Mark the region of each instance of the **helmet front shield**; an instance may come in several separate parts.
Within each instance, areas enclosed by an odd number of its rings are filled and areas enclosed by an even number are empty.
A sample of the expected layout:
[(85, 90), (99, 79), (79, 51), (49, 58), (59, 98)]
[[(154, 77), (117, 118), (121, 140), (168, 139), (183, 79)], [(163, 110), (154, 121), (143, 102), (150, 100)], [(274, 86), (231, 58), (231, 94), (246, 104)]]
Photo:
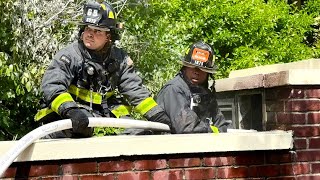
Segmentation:
[(192, 44), (187, 51), (185, 56), (181, 61), (182, 65), (193, 68), (198, 68), (203, 71), (209, 73), (214, 73), (216, 72), (216, 68), (214, 64), (215, 56), (213, 51), (211, 47), (207, 44), (200, 41), (199, 42)]
[(80, 25), (90, 25), (95, 27), (102, 28), (104, 28), (100, 30), (109, 31), (111, 30), (109, 29), (115, 29), (117, 28), (116, 15), (114, 10), (111, 5), (105, 2), (104, 2), (100, 4), (98, 2), (92, 1), (90, 2), (89, 2), (84, 5), (82, 23), (81, 21)]

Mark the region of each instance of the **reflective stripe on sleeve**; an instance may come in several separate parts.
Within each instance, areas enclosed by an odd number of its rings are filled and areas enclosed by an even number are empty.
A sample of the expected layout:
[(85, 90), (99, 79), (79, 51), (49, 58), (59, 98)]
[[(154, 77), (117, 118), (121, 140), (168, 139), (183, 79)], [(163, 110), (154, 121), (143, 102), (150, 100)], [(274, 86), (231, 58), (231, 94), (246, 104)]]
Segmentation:
[(105, 95), (106, 100), (107, 99), (115, 94), (115, 91), (110, 91), (112, 92), (107, 92)]
[(48, 108), (44, 108), (44, 109), (39, 110), (35, 116), (35, 121), (38, 121), (49, 114), (55, 111), (53, 111), (53, 110)]
[(215, 126), (210, 126), (214, 134), (215, 133), (219, 133), (219, 129)]
[(135, 110), (141, 114), (143, 115), (151, 109), (156, 106), (157, 106), (157, 104), (152, 97), (148, 97), (135, 107)]
[(117, 118), (120, 118), (122, 116), (130, 115), (131, 109), (131, 107), (130, 106), (120, 105), (118, 106), (114, 109), (111, 111)]
[(68, 90), (69, 92), (82, 100), (90, 103), (91, 101), (91, 93), (92, 93), (92, 103), (97, 104), (101, 104), (102, 100), (102, 98), (101, 94), (96, 92), (90, 92), (89, 90), (76, 87), (75, 85), (70, 85), (69, 89)]
[(74, 101), (72, 97), (69, 93), (63, 93), (59, 95), (53, 100), (53, 102), (51, 104), (51, 109), (55, 112), (59, 114), (58, 111), (58, 109), (61, 105), (62, 104), (66, 102), (70, 102)]

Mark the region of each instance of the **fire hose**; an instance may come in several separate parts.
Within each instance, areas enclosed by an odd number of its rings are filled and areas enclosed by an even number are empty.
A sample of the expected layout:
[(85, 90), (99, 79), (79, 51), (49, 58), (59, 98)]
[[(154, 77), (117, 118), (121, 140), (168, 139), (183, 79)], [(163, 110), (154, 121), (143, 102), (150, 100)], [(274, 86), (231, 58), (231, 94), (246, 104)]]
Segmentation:
[[(22, 152), (30, 145), (37, 140), (51, 133), (63, 130), (72, 128), (72, 124), (70, 119), (61, 120), (46, 124), (35, 129), (24, 136), (19, 140), (17, 142), (6, 154), (4, 154), (0, 160), (0, 178), (6, 170), (19, 155)], [(115, 118), (111, 118), (93, 117), (89, 119), (89, 127), (110, 127), (129, 128), (144, 129), (162, 131), (171, 131), (168, 125), (162, 123), (146, 121), (138, 120)]]

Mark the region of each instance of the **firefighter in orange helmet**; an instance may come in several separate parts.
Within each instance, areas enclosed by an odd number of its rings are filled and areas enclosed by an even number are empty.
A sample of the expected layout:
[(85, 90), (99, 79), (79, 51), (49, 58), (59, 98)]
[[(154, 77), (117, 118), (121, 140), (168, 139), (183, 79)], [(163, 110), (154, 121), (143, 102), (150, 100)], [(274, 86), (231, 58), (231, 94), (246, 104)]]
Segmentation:
[(207, 44), (201, 41), (199, 41), (190, 46), (184, 58), (180, 61), (183, 66), (178, 74), (171, 80), (164, 85), (157, 96), (157, 103), (164, 108), (171, 120), (172, 130), (177, 133), (193, 133), (226, 132), (228, 127), (232, 126), (231, 122), (226, 120), (218, 107), (214, 86), (211, 91), (208, 87), (208, 82), (209, 76), (213, 76), (216, 70), (216, 68), (214, 64), (215, 56), (213, 49)]

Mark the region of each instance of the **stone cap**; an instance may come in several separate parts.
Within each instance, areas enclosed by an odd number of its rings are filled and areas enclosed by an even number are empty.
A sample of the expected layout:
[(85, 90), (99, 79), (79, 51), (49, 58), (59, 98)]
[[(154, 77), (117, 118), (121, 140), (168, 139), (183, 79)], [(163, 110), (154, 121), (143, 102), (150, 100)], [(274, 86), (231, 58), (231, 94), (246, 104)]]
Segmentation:
[(287, 63), (283, 63), (267, 65), (250, 68), (231, 71), (229, 75), (229, 78), (243, 77), (248, 76), (260, 74), (267, 74), (297, 69), (316, 69), (320, 70), (320, 59), (307, 59), (309, 60), (304, 60), (293, 62)]
[(280, 86), (291, 85), (320, 85), (320, 59), (310, 59), (301, 61), (289, 63), (268, 65), (264, 66), (251, 68), (240, 70), (233, 71), (230, 73), (229, 78), (221, 79), (216, 80), (215, 88), (217, 92), (240, 90), (262, 88), (267, 88)]
[[(259, 132), (247, 130), (235, 130), (226, 133), (214, 134), (209, 133), (197, 134), (154, 135), (142, 135), (138, 136), (128, 135), (97, 137), (78, 139), (46, 139), (38, 140), (31, 145), (26, 149), (16, 158), (15, 162), (34, 161), (50, 160), (73, 159), (126, 156), (141, 155), (181, 154), (188, 153), (222, 152), (233, 151), (245, 151), (270, 150), (293, 149), (293, 132), (280, 130), (263, 132)], [(13, 147), (18, 142), (14, 141), (0, 141), (0, 158)]]

